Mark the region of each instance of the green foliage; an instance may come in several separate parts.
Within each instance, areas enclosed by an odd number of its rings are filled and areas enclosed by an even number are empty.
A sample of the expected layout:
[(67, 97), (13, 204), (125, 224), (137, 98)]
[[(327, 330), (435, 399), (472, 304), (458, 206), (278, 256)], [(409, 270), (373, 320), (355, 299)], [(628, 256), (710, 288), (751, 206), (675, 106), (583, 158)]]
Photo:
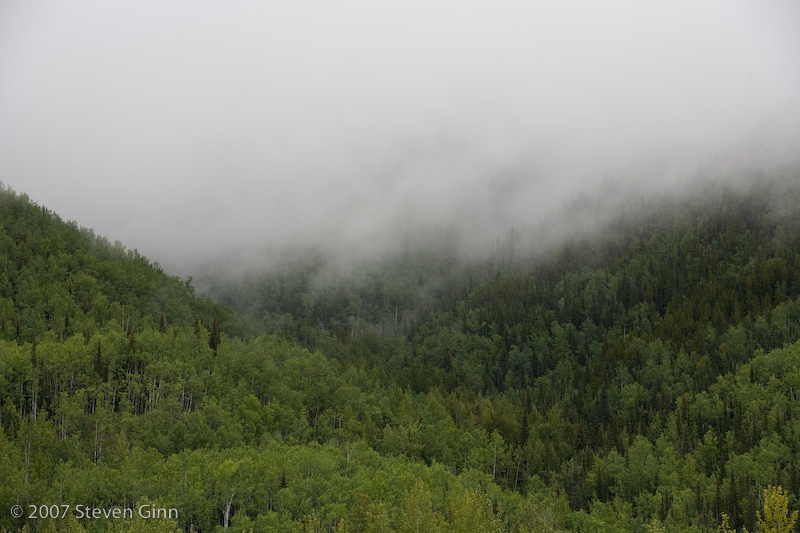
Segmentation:
[(798, 518), (798, 512), (796, 509), (790, 516), (788, 510), (788, 498), (781, 486), (775, 487), (771, 486), (763, 490), (763, 494), (764, 504), (763, 503), (764, 511), (763, 516), (757, 510), (757, 524), (759, 529), (764, 532), (791, 533)]
[(117, 521), (64, 519), (34, 523), (0, 512), (0, 528), (38, 530), (326, 531), (692, 531), (797, 530), (800, 450), (800, 236), (798, 190), (768, 184), (744, 193), (717, 190), (695, 201), (660, 204), (542, 258), (509, 253), (520, 234), (499, 245), (492, 261), (462, 263), (452, 251), (409, 250), (402, 256), (333, 275), (320, 257), (217, 292), (220, 301), (236, 302), (239, 314), (196, 295), (189, 284), (167, 276), (154, 264), (71, 224), (9, 190), (0, 191), (0, 507), (62, 501), (105, 508), (149, 501), (180, 510), (178, 519)]
[(189, 283), (166, 275), (158, 264), (152, 264), (136, 250), (126, 250), (119, 242), (112, 244), (88, 229), (80, 228), (73, 222), (65, 222), (49, 210), (34, 203), (24, 194), (19, 195), (0, 185), (0, 338), (22, 342), (31, 342), (48, 334), (53, 334), (62, 339), (75, 335), (90, 337), (96, 332), (112, 325), (124, 332), (144, 329), (163, 316), (166, 324), (189, 325), (197, 319), (211, 327), (214, 320), (218, 330), (232, 332), (236, 330), (233, 314), (229, 310), (197, 296)]

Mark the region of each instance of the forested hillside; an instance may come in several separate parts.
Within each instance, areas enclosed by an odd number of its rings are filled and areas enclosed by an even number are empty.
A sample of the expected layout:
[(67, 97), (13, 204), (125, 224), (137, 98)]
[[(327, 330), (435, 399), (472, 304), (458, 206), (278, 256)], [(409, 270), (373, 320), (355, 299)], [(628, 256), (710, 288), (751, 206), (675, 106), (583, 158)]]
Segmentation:
[[(639, 200), (589, 233), (569, 235), (556, 250), (538, 254), (524, 229), (512, 229), (488, 257), (465, 257), (447, 246), (410, 246), (394, 254), (333, 269), (321, 255), (210, 288), (212, 301), (138, 254), (77, 227), (11, 190), (0, 193), (0, 529), (43, 531), (251, 531), (322, 532), (745, 531), (800, 530), (794, 511), (800, 508), (800, 178), (758, 181), (745, 187), (704, 186), (689, 195)], [(177, 518), (87, 518), (78, 514), (77, 504), (98, 509), (155, 507), (177, 510)], [(69, 505), (68, 516), (54, 520), (41, 515), (39, 505)], [(9, 514), (15, 504), (23, 507), (23, 518)]]

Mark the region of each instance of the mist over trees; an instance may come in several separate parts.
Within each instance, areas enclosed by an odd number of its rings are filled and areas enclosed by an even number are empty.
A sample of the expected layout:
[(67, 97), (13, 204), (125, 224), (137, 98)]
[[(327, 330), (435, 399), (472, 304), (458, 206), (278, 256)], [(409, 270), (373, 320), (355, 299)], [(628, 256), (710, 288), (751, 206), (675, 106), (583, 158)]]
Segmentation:
[(382, 6), (363, 0), (343, 0), (335, 5), (264, 4), (244, 1), (229, 10), (205, 0), (186, 5), (143, 0), (124, 6), (89, 0), (77, 6), (5, 2), (0, 5), (0, 171), (3, 181), (59, 213), (160, 262), (171, 273), (186, 277), (235, 257), (225, 268), (260, 267), (262, 248), (311, 247), (363, 257), (402, 250), (403, 239), (457, 226), (469, 247), (483, 246), (510, 229), (564, 216), (560, 205), (579, 194), (597, 198), (605, 180), (617, 182), (622, 195), (648, 196), (696, 181), (698, 169), (726, 180), (798, 163), (800, 96), (800, 11), (794, 1), (678, 0), (645, 8), (631, 0), (573, 3), (500, 1), (501, 5), (437, 0)]
[[(0, 445), (5, 481), (0, 496), (1, 509), (52, 502), (74, 506), (69, 517), (37, 520), (0, 515), (0, 527), (12, 530), (120, 530), (397, 531), (771, 530), (772, 526), (796, 531), (800, 490), (797, 391), (800, 386), (800, 226), (797, 179), (756, 180), (747, 187), (702, 186), (692, 195), (644, 199), (590, 232), (578, 233), (545, 253), (532, 253), (525, 229), (513, 229), (486, 255), (471, 258), (446, 247), (411, 246), (404, 252), (333, 268), (321, 254), (297, 259), (248, 278), (221, 281), (210, 293), (216, 304), (134, 251), (114, 245), (9, 189), (2, 190), (0, 254)], [(155, 521), (76, 518), (77, 502), (99, 508), (175, 507), (179, 517)]]
[(792, 0), (705, 0), (576, 2), (411, 0), (393, 5), (357, 0), (322, 3), (86, 1), (77, 3), (0, 1), (0, 180), (0, 267), (0, 532), (209, 531), (308, 533), (510, 532), (800, 531), (800, 97), (800, 4)]

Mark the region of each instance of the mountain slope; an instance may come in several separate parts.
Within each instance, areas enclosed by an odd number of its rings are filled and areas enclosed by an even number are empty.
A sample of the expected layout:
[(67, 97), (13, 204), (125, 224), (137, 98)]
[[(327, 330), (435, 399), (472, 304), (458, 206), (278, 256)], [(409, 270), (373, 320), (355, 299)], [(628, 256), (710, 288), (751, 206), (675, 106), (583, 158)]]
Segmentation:
[[(169, 529), (208, 531), (229, 527), (258, 531), (583, 531), (710, 530), (719, 526), (757, 528), (757, 511), (781, 501), (797, 510), (799, 497), (800, 387), (800, 182), (762, 182), (747, 189), (707, 188), (694, 196), (641, 202), (593, 233), (576, 236), (550, 255), (530, 254), (524, 230), (514, 230), (489, 259), (465, 261), (448, 251), (415, 250), (331, 276), (319, 259), (216, 290), (220, 299), (239, 306), (240, 316), (195, 294), (188, 284), (168, 276), (136, 253), (108, 244), (8, 190), (0, 191), (3, 338), (0, 345), (0, 528), (72, 528), (79, 531)], [(87, 519), (77, 513), (77, 503), (103, 509), (141, 506), (146, 502), (178, 511), (158, 524), (141, 520)], [(12, 517), (4, 510), (52, 503), (69, 505), (72, 516), (54, 521)]]
[(188, 325), (197, 320), (209, 325), (215, 315), (228, 328), (233, 316), (226, 308), (214, 305), (210, 300), (196, 296), (192, 287), (175, 277), (166, 276), (157, 264), (152, 264), (136, 251), (126, 250), (119, 241), (112, 246), (106, 239), (78, 226), (73, 222), (65, 222), (45, 207), (36, 205), (26, 196), (3, 188), (0, 192), (0, 311), (0, 332), (3, 338), (29, 342), (49, 332), (63, 338), (75, 333), (89, 335), (111, 322), (116, 322), (124, 330), (140, 328), (147, 321), (163, 321), (165, 326), (172, 324)]
[[(418, 255), (416, 263), (402, 257), (385, 269), (381, 262), (355, 268), (349, 276), (327, 285), (313, 275), (323, 269), (305, 271), (297, 284), (290, 269), (267, 274), (233, 289), (229, 301), (248, 314), (246, 296), (278, 286), (289, 288), (283, 292), (271, 291), (270, 311), (260, 311), (252, 317), (311, 346), (323, 346), (345, 364), (370, 369), (387, 386), (395, 385), (418, 394), (451, 398), (447, 411), (458, 429), (480, 428), (486, 436), (497, 433), (506, 447), (502, 467), (493, 461), (491, 470), (503, 486), (524, 490), (531, 478), (566, 490), (573, 509), (589, 509), (594, 499), (611, 502), (615, 497), (596, 470), (610, 452), (624, 457), (637, 439), (671, 444), (677, 455), (694, 460), (710, 439), (724, 441), (712, 468), (705, 473), (720, 485), (710, 500), (697, 493), (703, 525), (717, 524), (722, 512), (734, 517), (732, 524), (754, 527), (755, 509), (763, 483), (751, 483), (755, 475), (726, 471), (729, 454), (752, 454), (760, 441), (774, 435), (792, 451), (776, 464), (772, 482), (786, 484), (795, 507), (798, 493), (796, 422), (771, 426), (753, 423), (749, 400), (734, 404), (714, 387), (751, 365), (753, 356), (796, 342), (800, 335), (800, 183), (792, 178), (757, 181), (745, 187), (702, 185), (686, 195), (642, 201), (592, 233), (577, 235), (549, 256), (529, 255), (522, 243), (528, 237), (516, 229), (489, 260), (460, 265), (453, 257)], [(410, 416), (397, 422), (409, 437), (401, 446), (402, 453), (459, 467), (480, 464), (458, 459), (458, 445), (442, 448), (425, 432), (425, 415)], [(760, 420), (776, 405), (790, 405), (797, 399), (792, 387), (765, 401)], [(405, 271), (405, 285), (391, 272), (402, 260), (416, 268)], [(659, 517), (664, 519), (670, 506), (662, 502)], [(410, 411), (429, 409), (422, 399)], [(767, 376), (784, 381), (784, 374)]]

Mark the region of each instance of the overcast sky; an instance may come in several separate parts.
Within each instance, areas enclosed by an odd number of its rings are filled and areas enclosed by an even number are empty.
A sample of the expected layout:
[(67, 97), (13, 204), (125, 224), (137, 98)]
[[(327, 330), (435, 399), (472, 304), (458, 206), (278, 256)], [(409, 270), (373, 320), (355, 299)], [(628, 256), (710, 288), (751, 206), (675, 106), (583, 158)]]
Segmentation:
[(141, 252), (181, 275), (225, 251), (274, 244), (342, 241), (367, 248), (396, 240), (405, 231), (455, 220), (483, 236), (536, 217), (578, 190), (591, 190), (596, 179), (638, 176), (654, 186), (687, 179), (695, 167), (714, 161), (788, 158), (800, 149), (800, 3), (790, 0), (551, 1), (497, 1), (437, 0), (305, 2), (179, 0), (93, 1), (1, 1), (0, 6), (0, 181), (62, 215)]

